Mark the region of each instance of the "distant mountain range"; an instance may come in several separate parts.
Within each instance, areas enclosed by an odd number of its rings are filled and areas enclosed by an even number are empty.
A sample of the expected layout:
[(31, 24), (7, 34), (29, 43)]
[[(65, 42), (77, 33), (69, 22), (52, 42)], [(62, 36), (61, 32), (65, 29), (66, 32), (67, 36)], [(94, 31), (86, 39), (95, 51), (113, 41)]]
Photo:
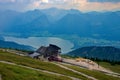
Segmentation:
[(0, 11), (0, 34), (4, 36), (5, 35), (9, 36), (22, 37), (29, 37), (34, 36), (43, 37), (47, 36), (52, 37), (58, 37), (69, 40), (73, 43), (75, 44), (74, 49), (81, 47), (90, 46), (112, 46), (119, 47), (120, 49), (120, 31), (119, 33), (120, 27), (120, 11), (112, 12), (91, 12), (83, 13), (78, 10), (73, 9), (69, 10), (60, 9), (54, 8), (50, 8), (48, 9), (44, 9), (38, 10), (38, 9), (30, 11), (25, 12), (9, 11), (11, 10), (4, 11)]
[(6, 32), (7, 33), (14, 33), (20, 35), (26, 35), (31, 36), (35, 34), (37, 34), (41, 32), (47, 31), (55, 35), (64, 34), (70, 35), (72, 34), (76, 34), (82, 37), (89, 37), (99, 39), (115, 40), (119, 40), (120, 34), (119, 29), (120, 31), (120, 11), (114, 12), (102, 12), (104, 13), (98, 12), (93, 12), (83, 13), (77, 10), (72, 9), (70, 10), (65, 10), (53, 8), (49, 8), (51, 9), (47, 9), (37, 10), (38, 9), (31, 11), (24, 12), (8, 11), (0, 11), (0, 27), (2, 27), (0, 31), (2, 33)]
[(79, 57), (95, 58), (94, 59), (96, 58), (100, 60), (116, 61), (120, 61), (120, 49), (118, 48), (113, 47), (109, 46), (92, 46), (90, 47), (83, 47), (75, 50), (68, 53), (67, 55)]

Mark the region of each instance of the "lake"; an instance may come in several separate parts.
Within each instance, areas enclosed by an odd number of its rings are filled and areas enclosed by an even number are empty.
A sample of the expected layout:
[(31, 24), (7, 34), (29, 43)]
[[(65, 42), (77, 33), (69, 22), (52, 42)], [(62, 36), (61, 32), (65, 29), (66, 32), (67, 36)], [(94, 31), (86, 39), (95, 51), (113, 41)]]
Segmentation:
[(49, 44), (53, 44), (58, 46), (61, 47), (62, 51), (62, 53), (66, 53), (70, 51), (72, 51), (72, 49), (74, 46), (74, 44), (68, 40), (60, 39), (62, 38), (52, 37), (34, 37), (24, 38), (10, 37), (5, 36), (5, 38), (4, 36), (5, 41), (10, 41), (15, 42), (19, 44), (32, 46), (33, 47), (37, 49), (41, 46), (48, 46)]

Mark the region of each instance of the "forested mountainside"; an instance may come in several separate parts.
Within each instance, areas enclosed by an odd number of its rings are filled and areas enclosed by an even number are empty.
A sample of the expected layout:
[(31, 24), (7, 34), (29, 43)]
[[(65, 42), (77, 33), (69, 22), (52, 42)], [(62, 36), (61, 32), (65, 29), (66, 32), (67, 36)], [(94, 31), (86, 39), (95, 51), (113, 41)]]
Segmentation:
[(84, 57), (97, 59), (102, 60), (115, 61), (120, 61), (120, 49), (118, 48), (113, 47), (109, 46), (102, 46), (104, 47), (100, 46), (92, 46), (90, 47), (83, 47), (75, 50), (68, 53), (68, 55), (73, 56), (80, 57)]

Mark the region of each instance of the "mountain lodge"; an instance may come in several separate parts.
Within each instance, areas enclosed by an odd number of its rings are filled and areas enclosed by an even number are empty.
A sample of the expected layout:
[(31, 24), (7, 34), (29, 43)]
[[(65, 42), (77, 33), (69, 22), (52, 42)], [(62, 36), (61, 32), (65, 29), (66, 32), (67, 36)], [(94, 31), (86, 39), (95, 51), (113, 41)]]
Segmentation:
[(40, 59), (38, 58), (42, 57), (49, 60), (50, 61), (62, 61), (61, 56), (60, 58), (61, 48), (55, 45), (51, 44), (48, 45), (50, 46), (44, 47), (46, 46), (41, 46), (41, 47), (31, 54), (29, 55), (30, 57)]

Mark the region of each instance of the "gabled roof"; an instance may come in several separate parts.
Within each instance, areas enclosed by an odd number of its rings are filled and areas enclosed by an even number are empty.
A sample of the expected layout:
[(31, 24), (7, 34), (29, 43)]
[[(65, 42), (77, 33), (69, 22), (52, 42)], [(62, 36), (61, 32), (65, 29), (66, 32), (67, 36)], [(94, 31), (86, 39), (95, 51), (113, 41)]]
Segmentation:
[(55, 45), (51, 44), (49, 44), (49, 47), (52, 47), (57, 49), (57, 50), (61, 49), (61, 48)]

